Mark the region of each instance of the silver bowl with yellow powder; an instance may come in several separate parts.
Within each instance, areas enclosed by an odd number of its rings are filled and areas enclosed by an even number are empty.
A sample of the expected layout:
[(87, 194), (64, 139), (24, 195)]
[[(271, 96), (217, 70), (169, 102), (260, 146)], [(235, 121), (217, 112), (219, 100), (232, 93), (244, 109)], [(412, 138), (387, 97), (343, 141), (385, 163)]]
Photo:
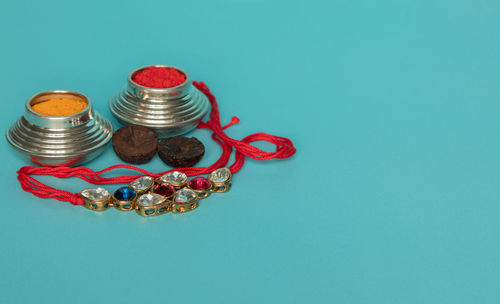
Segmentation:
[(41, 92), (28, 99), (26, 103), (24, 115), (12, 124), (6, 134), (7, 140), (22, 156), (38, 165), (51, 166), (72, 166), (81, 164), (94, 158), (102, 152), (107, 143), (111, 140), (113, 133), (113, 126), (108, 120), (93, 110), (91, 100), (86, 96), (77, 92), (69, 91), (56, 90)]
[(183, 70), (176, 67), (161, 65), (154, 65), (158, 67), (174, 68), (186, 76), (185, 82), (175, 87), (165, 88), (151, 88), (140, 85), (132, 80), (132, 76), (140, 70), (148, 68), (149, 66), (142, 67), (133, 71), (128, 75), (127, 82), (127, 86), (110, 99), (109, 105), (112, 113), (122, 124), (135, 124), (144, 126), (153, 129), (157, 134), (161, 138), (183, 134), (188, 132), (196, 127), (198, 123), (210, 110), (210, 105), (207, 97), (195, 87), (192, 84), (189, 75)]

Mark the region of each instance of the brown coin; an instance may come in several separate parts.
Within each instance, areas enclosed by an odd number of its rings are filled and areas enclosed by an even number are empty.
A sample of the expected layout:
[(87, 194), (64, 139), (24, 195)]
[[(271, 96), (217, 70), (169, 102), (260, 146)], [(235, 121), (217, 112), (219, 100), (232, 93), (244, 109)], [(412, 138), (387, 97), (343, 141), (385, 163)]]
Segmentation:
[(117, 130), (114, 134), (112, 140), (113, 148), (118, 157), (125, 162), (136, 164), (141, 164), (150, 161), (157, 151), (158, 145), (158, 139), (154, 131), (146, 127), (137, 125), (127, 125)]
[(205, 149), (202, 143), (197, 139), (193, 137), (189, 138), (180, 136), (176, 136), (161, 140), (158, 146), (158, 153), (161, 159), (168, 165), (176, 168), (181, 167), (191, 167), (201, 160), (202, 156), (204, 155)]

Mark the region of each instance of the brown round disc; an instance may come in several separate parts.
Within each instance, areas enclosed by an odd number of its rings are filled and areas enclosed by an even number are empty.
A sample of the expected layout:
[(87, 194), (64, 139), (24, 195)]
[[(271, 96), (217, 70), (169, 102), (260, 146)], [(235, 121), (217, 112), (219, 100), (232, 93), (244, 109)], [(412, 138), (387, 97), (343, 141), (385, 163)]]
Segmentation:
[(176, 136), (161, 140), (158, 146), (158, 153), (161, 159), (168, 165), (176, 168), (181, 167), (191, 167), (200, 161), (205, 151), (204, 145), (197, 139), (193, 137), (189, 138), (180, 136)]
[(158, 147), (158, 139), (154, 131), (146, 127), (137, 125), (127, 125), (117, 130), (114, 134), (112, 140), (113, 148), (118, 157), (125, 162), (136, 164), (148, 163), (155, 154)]

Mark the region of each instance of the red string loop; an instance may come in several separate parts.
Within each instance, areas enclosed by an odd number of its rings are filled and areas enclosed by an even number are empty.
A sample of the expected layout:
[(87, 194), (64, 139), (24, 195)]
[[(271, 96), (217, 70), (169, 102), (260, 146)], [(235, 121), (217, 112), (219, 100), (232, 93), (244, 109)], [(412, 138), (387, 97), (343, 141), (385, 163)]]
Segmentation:
[[(226, 167), (233, 149), (236, 150), (234, 163), (229, 168), (233, 174), (239, 171), (244, 164), (246, 156), (258, 160), (282, 159), (290, 157), (297, 151), (290, 139), (265, 133), (254, 133), (244, 138), (240, 141), (229, 137), (224, 130), (240, 122), (239, 118), (233, 116), (229, 123), (222, 127), (218, 105), (215, 97), (203, 82), (193, 82), (194, 86), (207, 96), (211, 104), (210, 118), (205, 122), (200, 122), (197, 127), (213, 130), (212, 138), (222, 147), (222, 153), (219, 159), (213, 164), (207, 167), (192, 167), (178, 168), (159, 173), (153, 173), (137, 167), (123, 164), (111, 166), (100, 171), (94, 171), (85, 167), (69, 167), (65, 166), (49, 167), (24, 166), (17, 171), (18, 179), (23, 190), (31, 193), (40, 198), (52, 198), (62, 201), (66, 201), (76, 205), (83, 205), (84, 201), (79, 194), (53, 188), (34, 179), (31, 175), (46, 175), (61, 178), (77, 177), (91, 184), (120, 184), (128, 183), (144, 175), (156, 177), (175, 170), (180, 171), (189, 176), (208, 174), (219, 168)], [(249, 144), (256, 141), (266, 141), (276, 146), (276, 152), (267, 152)], [(123, 169), (135, 171), (141, 174), (110, 177), (101, 176), (109, 171)]]

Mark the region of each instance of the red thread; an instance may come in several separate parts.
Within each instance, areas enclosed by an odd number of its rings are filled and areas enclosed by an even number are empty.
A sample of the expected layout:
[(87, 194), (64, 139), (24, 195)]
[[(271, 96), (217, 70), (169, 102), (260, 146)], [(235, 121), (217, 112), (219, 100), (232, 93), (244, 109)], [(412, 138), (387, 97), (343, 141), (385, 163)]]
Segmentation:
[[(193, 82), (193, 85), (206, 95), (210, 102), (212, 107), (209, 120), (200, 123), (197, 127), (213, 130), (212, 138), (222, 147), (222, 153), (219, 159), (212, 165), (200, 168), (194, 167), (178, 168), (159, 173), (153, 173), (137, 167), (123, 164), (111, 166), (100, 171), (94, 171), (85, 167), (47, 167), (25, 166), (18, 170), (18, 179), (23, 190), (42, 198), (53, 198), (62, 201), (67, 201), (75, 205), (83, 205), (84, 201), (78, 194), (56, 189), (46, 185), (34, 179), (31, 175), (47, 175), (59, 178), (77, 177), (91, 184), (119, 184), (128, 183), (139, 177), (146, 175), (154, 177), (158, 177), (168, 172), (175, 171), (180, 171), (189, 176), (208, 174), (219, 168), (226, 167), (233, 149), (236, 149), (235, 160), (229, 168), (233, 174), (239, 171), (244, 164), (246, 157), (258, 160), (267, 160), (275, 158), (281, 159), (290, 157), (297, 151), (291, 141), (287, 138), (272, 135), (265, 133), (254, 133), (244, 138), (240, 141), (229, 137), (223, 130), (241, 121), (234, 116), (229, 124), (221, 126), (219, 109), (215, 97), (203, 82)], [(109, 177), (102, 177), (103, 174), (118, 169), (128, 169), (142, 173), (136, 175)], [(277, 146), (276, 151), (268, 153), (249, 144), (256, 141), (267, 141)]]

